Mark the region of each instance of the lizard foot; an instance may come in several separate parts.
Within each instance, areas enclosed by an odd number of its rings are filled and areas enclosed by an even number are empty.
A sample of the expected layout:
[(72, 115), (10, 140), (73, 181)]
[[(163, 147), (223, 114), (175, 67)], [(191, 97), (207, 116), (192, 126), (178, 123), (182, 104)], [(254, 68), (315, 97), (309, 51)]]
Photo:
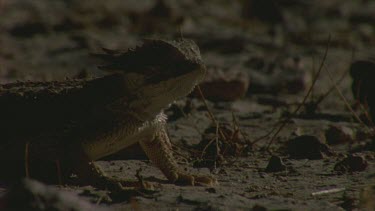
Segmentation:
[(182, 185), (202, 186), (213, 186), (218, 184), (218, 181), (214, 178), (210, 176), (188, 175), (190, 174), (182, 173), (177, 173), (176, 176), (176, 180), (175, 178), (174, 183)]
[(138, 180), (128, 180), (120, 178), (116, 178), (110, 177), (97, 166), (92, 162), (89, 162), (88, 165), (90, 174), (86, 174), (86, 176), (82, 178), (81, 179), (81, 183), (87, 183), (94, 186), (95, 187), (100, 189), (104, 189), (115, 192), (120, 192), (125, 190), (127, 191), (131, 189), (148, 190), (153, 190), (154, 188), (152, 185), (147, 182), (143, 180), (143, 178), (137, 175)]

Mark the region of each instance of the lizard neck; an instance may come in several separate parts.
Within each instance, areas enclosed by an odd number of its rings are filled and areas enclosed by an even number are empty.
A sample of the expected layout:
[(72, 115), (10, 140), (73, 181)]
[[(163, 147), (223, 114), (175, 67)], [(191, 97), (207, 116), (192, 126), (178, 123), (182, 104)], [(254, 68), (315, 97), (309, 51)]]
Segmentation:
[(161, 130), (165, 126), (167, 119), (166, 115), (161, 111), (155, 118), (149, 121), (143, 121), (139, 119), (135, 116), (130, 113), (126, 116), (118, 116), (115, 120), (115, 126), (108, 131), (103, 131), (100, 135), (96, 135), (94, 139), (84, 141), (82, 144), (84, 150), (90, 159), (95, 160), (102, 158), (106, 156), (117, 152), (142, 140), (149, 140), (153, 139), (157, 131)]

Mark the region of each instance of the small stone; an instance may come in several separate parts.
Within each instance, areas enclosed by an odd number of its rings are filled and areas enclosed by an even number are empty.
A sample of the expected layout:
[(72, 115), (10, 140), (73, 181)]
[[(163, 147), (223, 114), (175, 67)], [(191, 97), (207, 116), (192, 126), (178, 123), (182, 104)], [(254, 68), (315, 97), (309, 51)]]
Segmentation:
[(286, 169), (286, 165), (285, 165), (280, 157), (276, 156), (272, 156), (270, 159), (265, 171), (268, 172), (275, 172), (284, 171)]
[(348, 172), (363, 171), (367, 168), (368, 164), (367, 160), (364, 157), (356, 155), (349, 155), (349, 156), (345, 158), (341, 161), (336, 164), (334, 168), (335, 171), (344, 172)]
[(325, 136), (326, 142), (330, 145), (334, 145), (344, 143), (352, 142), (353, 140), (353, 132), (350, 128), (338, 126), (335, 126), (331, 125), (325, 132)]
[[(225, 72), (223, 70), (214, 68), (209, 68), (207, 71), (206, 76), (203, 82), (199, 85), (202, 91), (205, 98), (214, 101), (233, 101), (242, 98), (247, 93), (249, 85), (249, 76), (244, 72), (236, 71), (232, 70)], [(194, 96), (200, 96), (198, 91), (196, 90), (191, 94)]]
[(287, 143), (287, 152), (290, 156), (291, 158), (298, 159), (320, 159), (324, 158), (324, 155), (330, 155), (332, 154), (328, 146), (325, 144), (315, 136), (307, 135), (303, 135), (295, 138), (291, 140)]

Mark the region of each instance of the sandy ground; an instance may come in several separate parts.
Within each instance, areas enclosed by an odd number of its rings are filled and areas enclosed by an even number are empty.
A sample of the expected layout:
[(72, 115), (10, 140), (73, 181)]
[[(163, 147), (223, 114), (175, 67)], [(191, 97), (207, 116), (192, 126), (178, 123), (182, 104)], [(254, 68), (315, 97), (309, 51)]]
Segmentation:
[[(339, 89), (352, 106), (354, 102), (351, 91), (351, 78), (347, 73), (353, 60), (374, 56), (375, 30), (374, 1), (322, 1), (318, 0), (302, 1), (295, 0), (271, 1), (164, 1), (164, 3), (152, 1), (76, 1), (44, 1), (2, 0), (0, 4), (0, 82), (4, 84), (20, 80), (62, 80), (67, 77), (90, 77), (102, 74), (87, 55), (102, 48), (126, 49), (140, 42), (141, 38), (148, 37), (178, 38), (182, 36), (196, 41), (200, 47), (203, 59), (209, 68), (218, 69), (229, 76), (241, 72), (243, 79), (233, 83), (249, 83), (249, 87), (242, 91), (244, 96), (225, 101), (210, 98), (210, 93), (205, 93), (208, 100), (208, 109), (199, 97), (182, 99), (166, 110), (170, 118), (168, 130), (181, 166), (200, 174), (212, 174), (218, 179), (219, 185), (212, 187), (194, 187), (169, 184), (161, 172), (140, 153), (129, 160), (122, 160), (122, 156), (97, 162), (108, 175), (134, 179), (137, 170), (141, 169), (140, 175), (155, 187), (155, 193), (123, 197), (114, 195), (110, 201), (108, 193), (88, 187), (69, 187), (61, 188), (80, 194), (84, 199), (99, 203), (101, 207), (117, 210), (321, 210), (375, 210), (375, 156), (374, 141), (366, 136), (366, 126), (357, 122), (339, 95), (329, 77), (330, 72)], [(213, 113), (218, 122), (237, 132), (232, 142), (220, 138), (209, 144), (206, 137), (215, 137), (215, 130), (206, 130), (213, 125), (207, 109)], [(298, 112), (293, 112), (303, 100), (327, 51), (324, 65), (311, 94)], [(273, 155), (284, 162), (271, 170), (265, 170)], [(287, 124), (269, 145), (274, 133), (264, 136), (273, 129), (278, 129), (286, 118)], [(342, 169), (339, 162), (354, 156), (358, 160)], [(313, 135), (318, 142), (311, 143), (303, 135)], [(227, 96), (232, 86), (223, 87), (222, 96)], [(302, 136), (301, 143), (293, 148), (294, 138)], [(319, 104), (315, 103), (332, 88), (332, 90)], [(332, 128), (338, 128), (339, 133), (334, 133)], [(215, 74), (208, 71), (207, 78)], [(327, 193), (323, 190), (334, 190)]]

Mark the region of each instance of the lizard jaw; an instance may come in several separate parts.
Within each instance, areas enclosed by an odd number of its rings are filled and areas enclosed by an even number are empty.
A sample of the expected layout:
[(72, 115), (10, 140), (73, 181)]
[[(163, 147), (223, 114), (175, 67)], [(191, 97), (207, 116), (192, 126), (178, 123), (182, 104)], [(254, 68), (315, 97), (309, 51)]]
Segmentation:
[(133, 114), (141, 121), (149, 121), (155, 118), (155, 114), (156, 115), (161, 112), (166, 108), (173, 102), (186, 96), (193, 91), (194, 87), (203, 79), (205, 70), (204, 68), (200, 68), (193, 70), (189, 73), (184, 75), (162, 83), (157, 85), (150, 86), (144, 87), (144, 90), (142, 90), (137, 98), (138, 100), (134, 101), (130, 106)]

